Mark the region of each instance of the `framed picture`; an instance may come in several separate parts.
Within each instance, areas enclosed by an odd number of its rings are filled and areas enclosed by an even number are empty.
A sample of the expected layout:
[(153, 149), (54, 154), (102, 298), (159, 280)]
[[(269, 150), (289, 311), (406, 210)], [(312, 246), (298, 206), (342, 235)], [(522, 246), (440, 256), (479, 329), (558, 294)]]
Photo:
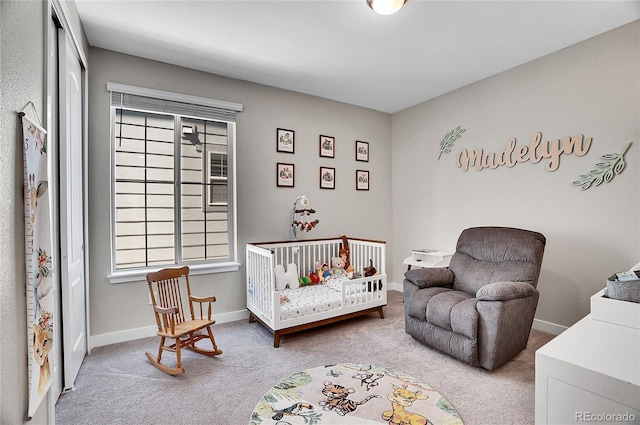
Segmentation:
[(369, 190), (369, 171), (361, 170), (356, 170), (356, 190)]
[(294, 144), (295, 132), (292, 130), (277, 128), (277, 152), (294, 153)]
[(282, 163), (277, 163), (277, 187), (294, 187), (294, 164)]
[(369, 161), (369, 144), (368, 142), (360, 141), (356, 141), (355, 153), (356, 161), (360, 161), (367, 162)]
[(320, 157), (324, 157), (335, 158), (335, 138), (328, 136), (320, 135), (319, 140), (319, 151)]
[(335, 189), (335, 168), (325, 167), (320, 167), (320, 189)]

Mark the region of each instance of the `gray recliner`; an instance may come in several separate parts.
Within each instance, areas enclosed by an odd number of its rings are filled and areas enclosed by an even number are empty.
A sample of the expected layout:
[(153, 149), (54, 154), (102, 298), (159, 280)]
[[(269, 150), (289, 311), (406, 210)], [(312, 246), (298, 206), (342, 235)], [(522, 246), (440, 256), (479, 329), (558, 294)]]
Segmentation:
[(506, 227), (475, 227), (465, 229), (458, 239), (456, 249), (448, 267), (414, 269), (406, 272), (404, 281), (405, 329), (413, 338), (468, 364), (492, 370), (506, 362), (526, 347), (539, 297), (537, 287), (546, 240), (542, 234), (532, 231)]

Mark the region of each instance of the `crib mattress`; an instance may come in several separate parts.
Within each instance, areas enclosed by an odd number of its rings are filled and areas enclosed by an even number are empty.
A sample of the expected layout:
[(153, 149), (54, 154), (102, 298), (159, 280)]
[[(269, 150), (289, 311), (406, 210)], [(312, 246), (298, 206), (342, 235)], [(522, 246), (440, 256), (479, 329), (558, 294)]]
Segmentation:
[(312, 285), (295, 289), (286, 289), (280, 292), (289, 298), (289, 301), (285, 302), (280, 305), (280, 319), (283, 320), (291, 319), (340, 308), (342, 299), (341, 292), (336, 290), (329, 286), (325, 285)]
[[(338, 279), (332, 279), (326, 284), (313, 285), (302, 287), (295, 289), (286, 289), (280, 292), (289, 298), (289, 301), (280, 304), (280, 320), (286, 320), (341, 308), (342, 300), (341, 286), (342, 278)], [(347, 290), (346, 296), (353, 295)], [(348, 278), (343, 279), (348, 280)]]

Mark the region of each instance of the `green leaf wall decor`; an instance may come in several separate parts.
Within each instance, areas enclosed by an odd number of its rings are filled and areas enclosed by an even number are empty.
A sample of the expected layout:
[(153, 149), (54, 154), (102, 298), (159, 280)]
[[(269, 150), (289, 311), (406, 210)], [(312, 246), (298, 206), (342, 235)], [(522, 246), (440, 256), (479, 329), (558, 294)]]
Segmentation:
[(447, 133), (443, 139), (440, 143), (440, 147), (441, 151), (439, 155), (438, 160), (439, 160), (443, 153), (450, 153), (452, 148), (455, 141), (462, 137), (463, 133), (467, 130), (459, 126)]
[(606, 162), (600, 162), (595, 165), (596, 169), (592, 170), (587, 174), (580, 175), (581, 179), (573, 182), (572, 184), (576, 186), (580, 186), (582, 191), (591, 187), (598, 186), (604, 182), (609, 183), (614, 177), (622, 172), (626, 165), (624, 160), (624, 156), (628, 150), (632, 143), (633, 142), (629, 142), (621, 154), (613, 153), (600, 156)]

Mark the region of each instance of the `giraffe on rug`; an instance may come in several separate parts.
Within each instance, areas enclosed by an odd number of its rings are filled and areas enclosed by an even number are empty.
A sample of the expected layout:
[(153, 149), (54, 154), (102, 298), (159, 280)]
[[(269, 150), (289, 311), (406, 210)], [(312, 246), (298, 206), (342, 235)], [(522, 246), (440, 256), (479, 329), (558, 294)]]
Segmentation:
[(383, 412), (382, 416), (383, 420), (387, 421), (391, 424), (400, 425), (431, 425), (431, 422), (423, 416), (416, 413), (407, 412), (404, 407), (409, 407), (417, 400), (426, 400), (428, 396), (422, 394), (420, 390), (414, 392), (408, 389), (406, 384), (401, 387), (393, 385), (394, 390), (393, 394), (388, 395), (388, 399), (392, 402), (392, 410)]

